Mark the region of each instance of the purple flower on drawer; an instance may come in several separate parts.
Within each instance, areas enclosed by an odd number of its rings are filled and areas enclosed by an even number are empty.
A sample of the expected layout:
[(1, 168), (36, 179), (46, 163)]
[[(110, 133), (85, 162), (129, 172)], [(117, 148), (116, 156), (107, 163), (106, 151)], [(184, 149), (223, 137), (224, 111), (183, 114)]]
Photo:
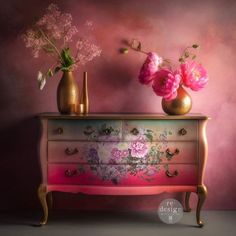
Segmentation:
[[(134, 176), (143, 180), (151, 182), (156, 174), (160, 171), (162, 159), (165, 155), (163, 148), (165, 148), (165, 133), (162, 137), (162, 142), (157, 143), (146, 142), (144, 138), (138, 137), (135, 141), (123, 144), (118, 146), (114, 143), (115, 146), (112, 146), (108, 160), (109, 165), (102, 163), (102, 158), (99, 157), (98, 152), (100, 146), (92, 145), (86, 146), (87, 153), (86, 157), (90, 168), (94, 175), (99, 177), (103, 181), (109, 181), (115, 185), (120, 184), (120, 181), (130, 175)], [(78, 173), (83, 173), (82, 168)], [(103, 146), (101, 152), (103, 154)]]
[(100, 162), (97, 150), (94, 148), (90, 148), (88, 154), (88, 162), (91, 164), (99, 164), (99, 160)]
[[(100, 176), (101, 180), (104, 181), (110, 181), (114, 184), (118, 184), (120, 181), (121, 177), (123, 177), (126, 172), (125, 172), (122, 170), (126, 167), (123, 166), (121, 170), (119, 167), (113, 166), (104, 165), (100, 165), (98, 166), (90, 166), (90, 169), (98, 176)], [(91, 168), (92, 167), (94, 168)]]
[(148, 152), (148, 148), (146, 142), (142, 140), (137, 140), (131, 143), (131, 155), (135, 157), (141, 158), (145, 156)]

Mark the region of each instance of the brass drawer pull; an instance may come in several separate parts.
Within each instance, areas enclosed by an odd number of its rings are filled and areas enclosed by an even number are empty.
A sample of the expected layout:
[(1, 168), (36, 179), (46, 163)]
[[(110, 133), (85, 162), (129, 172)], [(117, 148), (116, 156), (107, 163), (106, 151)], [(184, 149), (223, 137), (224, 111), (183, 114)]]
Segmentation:
[(68, 177), (72, 177), (76, 175), (77, 174), (77, 170), (73, 170), (67, 169), (65, 172), (65, 176)]
[(66, 154), (69, 155), (74, 155), (79, 152), (77, 148), (72, 149), (68, 148), (66, 148), (65, 151)]
[(172, 174), (169, 170), (165, 170), (167, 171), (165, 172), (168, 177), (174, 177), (178, 176), (178, 172), (176, 169)]
[(56, 133), (59, 134), (63, 134), (63, 128), (60, 127), (56, 129)]
[(183, 129), (180, 129), (178, 133), (180, 133), (178, 134), (183, 136), (187, 134), (187, 133), (186, 129), (182, 128)]
[(167, 148), (166, 151), (166, 157), (169, 161), (170, 160), (172, 159), (174, 155), (178, 155), (180, 151), (179, 150), (177, 147), (174, 152), (171, 152), (169, 148)]

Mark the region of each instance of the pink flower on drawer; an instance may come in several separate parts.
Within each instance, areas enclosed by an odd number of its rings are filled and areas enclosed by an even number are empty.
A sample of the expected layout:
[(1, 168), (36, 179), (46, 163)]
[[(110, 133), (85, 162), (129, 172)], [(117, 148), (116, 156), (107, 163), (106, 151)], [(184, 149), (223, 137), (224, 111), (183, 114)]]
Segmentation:
[(148, 148), (146, 142), (142, 140), (139, 140), (132, 142), (131, 147), (131, 156), (136, 157), (143, 158), (148, 152)]
[(116, 159), (120, 159), (122, 156), (122, 151), (118, 150), (120, 149), (114, 148), (113, 148), (111, 152), (113, 158), (114, 157)]
[(113, 158), (114, 156), (115, 159), (119, 159), (123, 157), (127, 157), (129, 154), (128, 150), (123, 150), (123, 151), (116, 148), (113, 148), (111, 152)]

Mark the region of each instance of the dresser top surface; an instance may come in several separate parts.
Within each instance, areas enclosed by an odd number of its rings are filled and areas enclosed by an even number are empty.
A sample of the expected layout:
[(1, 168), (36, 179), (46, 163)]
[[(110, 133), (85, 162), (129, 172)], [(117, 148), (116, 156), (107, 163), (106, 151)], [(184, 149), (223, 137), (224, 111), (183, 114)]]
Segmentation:
[(158, 113), (91, 113), (84, 115), (75, 115), (77, 114), (69, 115), (63, 115), (59, 113), (41, 113), (37, 116), (41, 119), (70, 119), (79, 119), (77, 120), (84, 119), (125, 119), (140, 120), (144, 119), (157, 120), (206, 120), (210, 118), (200, 113), (193, 113), (186, 115), (169, 115)]

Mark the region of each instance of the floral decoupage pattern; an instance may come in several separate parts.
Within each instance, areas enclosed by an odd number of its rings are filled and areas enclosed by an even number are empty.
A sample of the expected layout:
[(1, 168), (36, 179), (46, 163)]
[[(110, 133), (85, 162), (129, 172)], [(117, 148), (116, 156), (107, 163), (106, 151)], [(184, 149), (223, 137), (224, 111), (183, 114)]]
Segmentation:
[(86, 125), (83, 130), (83, 135), (87, 137), (86, 139), (89, 140), (106, 140), (113, 141), (120, 140), (121, 138), (121, 123), (119, 122), (112, 122), (106, 121), (108, 122), (98, 122), (98, 123), (94, 125), (92, 121), (90, 125)]
[[(158, 142), (153, 142), (153, 136), (156, 135), (154, 131), (150, 129), (143, 129), (133, 128), (130, 132), (133, 137), (131, 141), (96, 142), (88, 142), (84, 144), (80, 153), (84, 160), (88, 165), (79, 164), (78, 169), (78, 173), (83, 175), (86, 171), (87, 165), (92, 173), (103, 181), (111, 181), (114, 185), (118, 185), (122, 179), (128, 175), (132, 175), (147, 181), (151, 182), (153, 178), (160, 170), (160, 168), (168, 169), (168, 162), (165, 161), (163, 165), (163, 160), (171, 161), (174, 156), (168, 156), (167, 150), (167, 135), (171, 135), (171, 131), (164, 130), (163, 132), (159, 133)], [(106, 127), (104, 132), (110, 127)]]

